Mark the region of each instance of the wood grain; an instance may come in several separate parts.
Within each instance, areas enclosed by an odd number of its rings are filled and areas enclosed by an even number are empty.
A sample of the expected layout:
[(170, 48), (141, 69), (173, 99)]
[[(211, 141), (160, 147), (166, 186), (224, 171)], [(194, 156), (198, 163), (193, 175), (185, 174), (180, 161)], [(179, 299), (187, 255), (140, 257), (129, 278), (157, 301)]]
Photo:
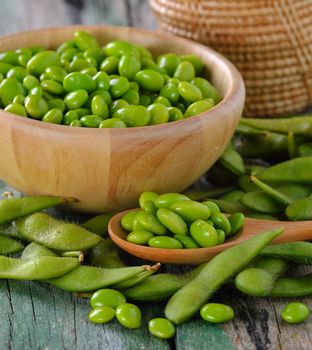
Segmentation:
[(147, 189), (162, 193), (183, 191), (208, 170), (222, 153), (233, 134), (242, 112), (245, 92), (242, 80), (236, 69), (220, 55), (206, 47), (186, 40), (155, 32), (124, 27), (93, 26), (69, 26), (21, 33), (0, 38), (0, 46), (5, 50), (36, 45), (51, 48), (55, 47), (65, 40), (71, 39), (75, 31), (79, 29), (87, 30), (95, 35), (101, 43), (118, 38), (148, 47), (156, 55), (167, 52), (192, 53), (200, 56), (211, 73), (211, 80), (224, 98), (219, 104), (200, 115), (175, 122), (160, 125), (136, 128), (118, 129), (105, 129), (75, 128), (39, 122), (30, 118), (21, 118), (0, 110), (0, 178), (24, 193), (31, 195), (50, 195), (76, 198), (79, 202), (68, 205), (72, 209), (91, 212), (119, 210), (134, 207), (139, 194)]

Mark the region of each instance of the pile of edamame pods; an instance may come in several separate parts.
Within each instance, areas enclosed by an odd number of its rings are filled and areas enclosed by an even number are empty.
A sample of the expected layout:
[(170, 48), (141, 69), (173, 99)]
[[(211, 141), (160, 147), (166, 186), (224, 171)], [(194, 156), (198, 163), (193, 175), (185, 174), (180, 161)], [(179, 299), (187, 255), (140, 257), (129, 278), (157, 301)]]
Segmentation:
[(312, 220), (312, 115), (307, 116), (273, 119), (250, 119), (242, 118), (231, 143), (230, 143), (217, 163), (208, 172), (206, 176), (208, 180), (215, 187), (206, 191), (194, 191), (186, 194), (192, 199), (199, 200), (209, 200), (214, 202), (220, 207), (222, 212), (229, 213), (242, 212), (248, 217), (272, 220)]
[[(115, 317), (121, 325), (130, 329), (135, 329), (141, 327), (141, 312), (137, 305), (126, 301), (147, 301), (156, 302), (168, 300), (164, 313), (149, 321), (148, 328), (152, 335), (165, 339), (173, 337), (175, 333), (175, 325), (185, 322), (199, 313), (205, 321), (217, 323), (229, 321), (235, 316), (232, 306), (208, 302), (215, 292), (226, 283), (249, 295), (258, 296), (298, 297), (312, 294), (312, 277), (308, 276), (291, 278), (282, 276), (291, 263), (312, 264), (312, 243), (304, 242), (296, 242), (269, 246), (270, 242), (283, 233), (283, 228), (267, 231), (224, 251), (209, 261), (182, 275), (163, 273), (155, 274), (161, 265), (126, 266), (120, 258), (117, 249), (111, 240), (106, 237), (108, 222), (113, 214), (103, 214), (95, 217), (80, 225), (57, 220), (42, 210), (64, 203), (65, 199), (53, 197), (25, 197), (23, 198), (7, 198), (0, 201), (0, 277), (22, 280), (40, 280), (83, 297), (90, 297), (91, 311), (88, 319), (94, 323), (107, 323)], [(310, 310), (303, 304), (298, 302), (287, 305), (282, 315), (283, 319), (291, 323), (301, 322), (309, 318)], [(156, 196), (161, 203), (177, 203), (177, 194)], [(151, 192), (144, 192), (140, 198), (140, 203), (145, 209), (150, 207)], [(192, 215), (195, 211), (190, 210), (188, 214)], [(192, 203), (188, 198), (185, 202)]]
[(160, 195), (154, 192), (148, 191), (141, 194), (139, 200), (139, 204), (142, 210), (129, 212), (122, 217), (121, 221), (121, 225), (125, 230), (130, 232), (127, 236), (127, 241), (136, 244), (159, 248), (172, 249), (210, 247), (224, 243), (225, 239), (235, 235), (242, 227), (244, 223), (244, 215), (241, 213), (235, 213), (227, 218), (224, 214), (220, 212), (218, 205), (211, 201), (200, 202), (194, 201), (182, 194), (176, 193), (168, 193)]
[(76, 31), (72, 40), (62, 43), (55, 51), (39, 47), (25, 48), (0, 53), (0, 108), (20, 116), (28, 117), (50, 123), (68, 125), (75, 127), (108, 128), (116, 128), (135, 127), (167, 123), (190, 117), (210, 109), (221, 100), (219, 92), (207, 79), (201, 76), (205, 67), (200, 57), (193, 55), (178, 55), (171, 53), (160, 55), (156, 60), (148, 49), (122, 40), (114, 40), (101, 47), (95, 37), (85, 31)]

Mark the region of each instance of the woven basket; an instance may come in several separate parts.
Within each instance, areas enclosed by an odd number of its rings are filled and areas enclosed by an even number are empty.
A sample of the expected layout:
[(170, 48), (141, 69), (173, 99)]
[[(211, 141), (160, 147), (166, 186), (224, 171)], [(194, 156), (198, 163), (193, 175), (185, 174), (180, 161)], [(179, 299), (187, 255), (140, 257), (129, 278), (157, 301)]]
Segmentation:
[(162, 30), (206, 44), (220, 52), (236, 65), (242, 74), (246, 85), (247, 96), (244, 114), (253, 117), (286, 115), (302, 111), (312, 103), (312, 0), (172, 0), (150, 0), (151, 5), (157, 17), (158, 24)]

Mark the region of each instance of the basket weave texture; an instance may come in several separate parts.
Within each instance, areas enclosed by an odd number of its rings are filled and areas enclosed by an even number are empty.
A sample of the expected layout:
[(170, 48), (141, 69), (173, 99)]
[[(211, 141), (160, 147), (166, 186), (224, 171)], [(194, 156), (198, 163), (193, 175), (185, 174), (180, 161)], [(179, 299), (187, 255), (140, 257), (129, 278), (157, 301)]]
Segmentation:
[(312, 0), (166, 0), (150, 0), (151, 6), (155, 12), (160, 29), (186, 38), (200, 42), (215, 49), (233, 62), (240, 71), (244, 79), (247, 92), (244, 114), (251, 117), (276, 116), (291, 114), (302, 111), (312, 103)]

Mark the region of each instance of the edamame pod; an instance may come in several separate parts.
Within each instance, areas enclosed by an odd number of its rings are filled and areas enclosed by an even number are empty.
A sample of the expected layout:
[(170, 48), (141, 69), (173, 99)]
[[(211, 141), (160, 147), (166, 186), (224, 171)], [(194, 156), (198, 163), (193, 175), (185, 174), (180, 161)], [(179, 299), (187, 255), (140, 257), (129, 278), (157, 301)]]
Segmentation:
[(285, 278), (279, 278), (275, 283), (273, 289), (269, 292), (268, 296), (273, 297), (299, 297), (312, 295), (312, 274), (301, 277)]
[(84, 227), (88, 230), (96, 234), (103, 236), (107, 234), (108, 230), (108, 224), (110, 220), (114, 215), (114, 213), (105, 213), (107, 214), (102, 214), (95, 216), (83, 223), (83, 227)]
[(239, 271), (244, 266), (257, 256), (260, 251), (275, 238), (283, 232), (283, 229), (275, 229), (258, 235), (244, 242), (230, 248), (220, 253), (207, 263), (201, 272), (189, 283), (173, 295), (168, 302), (165, 309), (165, 316), (171, 321), (177, 324), (183, 323), (195, 314), (200, 308), (222, 284)]
[(107, 238), (102, 240), (94, 247), (89, 250), (87, 254), (87, 259), (90, 264), (94, 266), (105, 268), (116, 268), (125, 267), (125, 265), (119, 256), (116, 245), (112, 241), (110, 238)]
[(221, 156), (219, 160), (222, 166), (223, 166), (228, 170), (234, 173), (235, 175), (240, 176), (244, 174), (245, 174), (246, 170), (244, 164), (243, 159), (240, 154), (236, 151), (231, 143), (230, 143), (225, 150)]
[(58, 257), (44, 256), (25, 259), (17, 259), (0, 256), (0, 278), (4, 278), (22, 280), (42, 280), (46, 279), (53, 278), (63, 275), (76, 268), (79, 264), (78, 259)]
[(47, 282), (61, 289), (73, 292), (83, 292), (94, 291), (126, 280), (135, 276), (143, 271), (150, 268), (150, 266), (142, 266), (124, 267), (118, 268), (114, 268), (110, 269), (90, 266), (80, 266), (68, 273), (64, 275), (57, 278), (47, 280)]
[(274, 214), (283, 212), (284, 206), (282, 205), (265, 192), (261, 191), (252, 191), (254, 192), (249, 192), (244, 195), (240, 200), (241, 203), (248, 208), (263, 213), (270, 214)]
[(28, 217), (20, 220), (15, 223), (20, 233), (27, 239), (41, 244), (52, 249), (63, 251), (82, 251), (92, 247), (101, 241), (101, 237), (92, 233), (77, 225), (60, 221), (55, 219), (44, 213), (35, 213)]
[(28, 244), (24, 250), (21, 256), (21, 259), (28, 259), (36, 257), (47, 256), (57, 257), (58, 256), (56, 253), (49, 249), (44, 246), (34, 242)]
[(285, 212), (288, 219), (293, 220), (311, 220), (312, 218), (312, 196), (311, 196), (297, 200), (292, 203), (287, 207)]
[(0, 253), (1, 255), (12, 254), (17, 253), (24, 249), (24, 245), (20, 242), (16, 240), (9, 237), (3, 236), (0, 235)]
[(66, 198), (42, 196), (40, 197), (34, 197), (14, 198), (4, 199), (0, 200), (0, 226), (11, 222), (23, 217), (44, 209), (48, 208), (53, 207), (66, 202)]

